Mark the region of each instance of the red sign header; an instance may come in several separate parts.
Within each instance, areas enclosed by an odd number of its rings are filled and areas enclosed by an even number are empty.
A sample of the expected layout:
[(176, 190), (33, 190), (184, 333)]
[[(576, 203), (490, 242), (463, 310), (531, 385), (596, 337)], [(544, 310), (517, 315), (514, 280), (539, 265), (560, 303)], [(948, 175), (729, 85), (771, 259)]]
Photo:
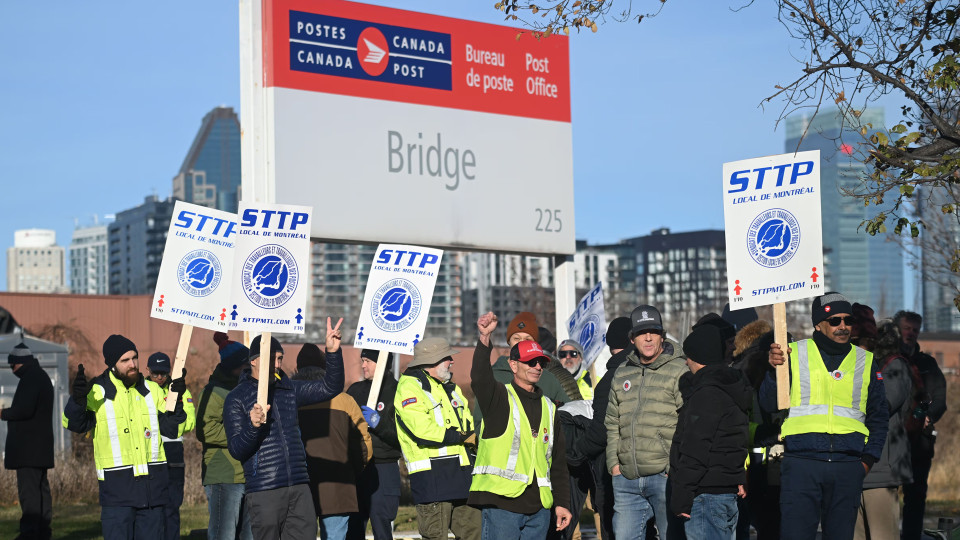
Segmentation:
[(269, 86), (566, 122), (570, 122), (569, 51), (567, 37), (555, 35), (538, 40), (529, 33), (513, 28), (337, 0), (265, 0), (263, 16), (265, 86)]

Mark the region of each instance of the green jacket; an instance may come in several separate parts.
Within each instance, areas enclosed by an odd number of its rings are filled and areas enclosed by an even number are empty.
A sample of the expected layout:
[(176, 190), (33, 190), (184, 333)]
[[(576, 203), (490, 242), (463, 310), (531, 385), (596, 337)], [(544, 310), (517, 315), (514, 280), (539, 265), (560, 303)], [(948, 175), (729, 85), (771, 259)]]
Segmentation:
[(223, 420), (223, 409), (225, 400), (228, 394), (237, 384), (238, 379), (222, 371), (219, 364), (211, 376), (209, 382), (202, 391), (197, 412), (197, 438), (203, 445), (202, 485), (221, 484), (239, 484), (246, 483), (241, 463), (232, 457), (227, 449), (227, 438)]
[(678, 410), (683, 403), (678, 385), (680, 377), (689, 371), (678, 344), (670, 340), (665, 340), (662, 353), (649, 365), (641, 365), (636, 349), (631, 348), (625, 363), (618, 367), (613, 378), (604, 422), (607, 433), (606, 464), (609, 471), (619, 464), (621, 474), (630, 479), (666, 472), (669, 466), (670, 448), (678, 418)]

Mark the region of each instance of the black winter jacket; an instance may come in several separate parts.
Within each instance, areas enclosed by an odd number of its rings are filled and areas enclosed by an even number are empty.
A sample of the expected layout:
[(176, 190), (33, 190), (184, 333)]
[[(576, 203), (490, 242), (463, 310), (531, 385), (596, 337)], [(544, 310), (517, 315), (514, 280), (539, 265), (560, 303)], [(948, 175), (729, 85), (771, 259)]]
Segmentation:
[(678, 422), (671, 449), (669, 478), (671, 485), (670, 512), (675, 515), (683, 513), (689, 514), (696, 496), (703, 493), (736, 493), (739, 485), (746, 484), (745, 466), (749, 433), (747, 412), (752, 404), (752, 389), (740, 370), (720, 365), (710, 365), (702, 368), (696, 374), (686, 373), (678, 381), (684, 404), (679, 410)]
[(29, 468), (49, 469), (54, 467), (53, 406), (53, 390), (50, 378), (35, 359), (31, 358), (14, 373), (20, 380), (9, 408), (4, 409), (0, 415), (0, 419), (8, 422), (5, 449), (4, 467), (8, 469)]
[(270, 385), (268, 396), (269, 409), (267, 422), (259, 428), (253, 426), (249, 413), (257, 399), (258, 382), (248, 370), (241, 374), (238, 384), (228, 395), (224, 404), (223, 418), (228, 440), (228, 449), (231, 455), (242, 463), (246, 482), (246, 492), (249, 493), (309, 483), (305, 452), (298, 423), (298, 408), (331, 399), (343, 390), (343, 367), (341, 350), (326, 354), (327, 369), (324, 378), (319, 381), (291, 380), (280, 370), (280, 380)]
[[(394, 400), (397, 389), (397, 381), (391, 372), (385, 370), (376, 409), (381, 418), (376, 428), (369, 428), (373, 447), (373, 456), (372, 463), (377, 464), (384, 464), (388, 463), (397, 464), (402, 457), (402, 453), (397, 434)], [(346, 391), (360, 406), (366, 406), (372, 385), (372, 380), (364, 380), (353, 383)]]

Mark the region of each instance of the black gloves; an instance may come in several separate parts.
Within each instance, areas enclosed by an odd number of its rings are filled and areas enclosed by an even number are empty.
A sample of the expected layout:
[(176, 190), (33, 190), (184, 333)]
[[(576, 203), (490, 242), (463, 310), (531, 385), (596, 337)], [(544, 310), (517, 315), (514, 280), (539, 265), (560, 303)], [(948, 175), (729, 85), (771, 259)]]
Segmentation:
[(186, 389), (185, 379), (186, 371), (184, 368), (180, 377), (171, 381), (170, 387), (170, 391), (175, 392), (181, 396), (185, 393)]
[(85, 408), (87, 403), (87, 395), (89, 392), (89, 384), (87, 378), (86, 378), (83, 364), (79, 364), (77, 374), (74, 380), (72, 388), (72, 398), (77, 405)]

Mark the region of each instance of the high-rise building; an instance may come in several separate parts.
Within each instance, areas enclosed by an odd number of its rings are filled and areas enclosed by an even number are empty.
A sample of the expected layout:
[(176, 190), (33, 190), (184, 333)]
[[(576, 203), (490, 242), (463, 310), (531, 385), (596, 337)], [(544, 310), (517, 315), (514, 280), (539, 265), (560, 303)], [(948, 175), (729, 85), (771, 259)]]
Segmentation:
[[(836, 290), (854, 302), (865, 304), (873, 308), (878, 317), (890, 316), (904, 305), (904, 260), (902, 247), (886, 235), (869, 236), (860, 224), (882, 210), (889, 210), (888, 206), (864, 206), (862, 200), (844, 194), (858, 189), (866, 173), (866, 165), (853, 155), (858, 142), (863, 140), (864, 135), (844, 128), (840, 111), (835, 110), (822, 110), (814, 117), (804, 112), (787, 118), (785, 152), (820, 150), (822, 232), (825, 257), (823, 274), (827, 290)], [(858, 119), (859, 125), (868, 126), (867, 137), (884, 125), (884, 110), (874, 108), (864, 110)]]
[(955, 212), (944, 213), (941, 209), (943, 205), (956, 205), (960, 194), (960, 190), (950, 185), (940, 187), (922, 188), (917, 193), (919, 219), (925, 224), (920, 230), (919, 245), (923, 324), (922, 331), (927, 332), (960, 332), (960, 314), (954, 300), (960, 292), (960, 281), (952, 267), (956, 257), (956, 249), (960, 244), (960, 223)]
[(115, 221), (108, 226), (109, 280), (109, 293), (128, 295), (153, 294), (155, 289), (165, 246), (166, 238), (175, 202), (173, 198), (161, 201), (155, 195), (146, 197), (143, 205), (118, 213)]
[(86, 227), (79, 227), (74, 230), (69, 248), (70, 272), (70, 293), (77, 294), (107, 295), (109, 291), (108, 256), (108, 230), (107, 225), (95, 225)]
[(64, 281), (65, 271), (64, 248), (56, 244), (56, 234), (54, 230), (37, 229), (15, 230), (14, 246), (7, 249), (7, 291), (12, 292), (40, 292), (44, 293), (65, 292)]
[(238, 117), (231, 107), (216, 107), (203, 118), (200, 128), (186, 156), (178, 173), (173, 180), (173, 197), (191, 203), (236, 213), (240, 197), (241, 171), (240, 126)]

